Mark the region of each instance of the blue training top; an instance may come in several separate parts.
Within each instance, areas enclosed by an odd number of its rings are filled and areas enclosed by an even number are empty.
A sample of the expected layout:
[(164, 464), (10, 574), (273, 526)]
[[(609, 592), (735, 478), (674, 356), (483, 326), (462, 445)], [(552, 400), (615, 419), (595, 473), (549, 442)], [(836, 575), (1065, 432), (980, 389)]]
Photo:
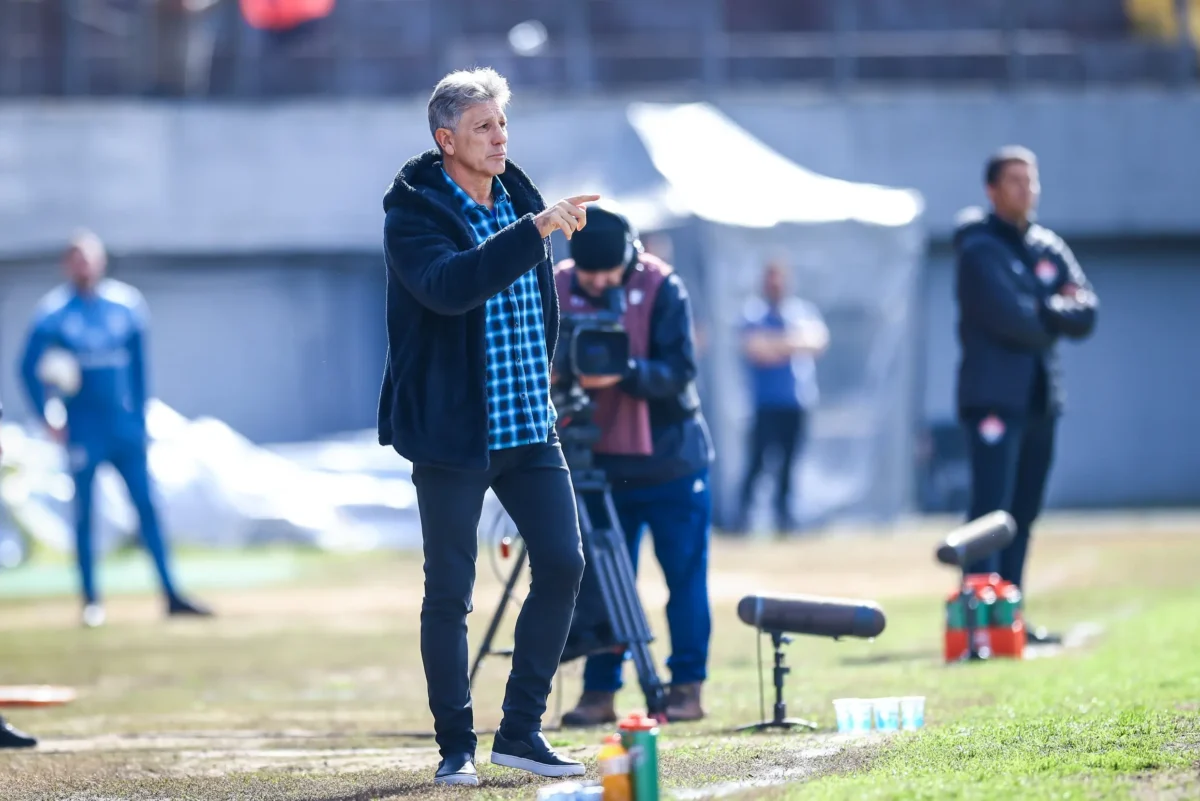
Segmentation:
[[(817, 404), (819, 397), (814, 356), (806, 354), (798, 354), (788, 360), (774, 365), (758, 365), (743, 356), (743, 361), (749, 375), (754, 407), (758, 409), (810, 409)], [(813, 304), (795, 297), (786, 299), (780, 306), (773, 306), (759, 298), (753, 298), (745, 305), (741, 327), (743, 332), (762, 330), (784, 332), (806, 320), (823, 321), (821, 314)]]
[(44, 297), (36, 309), (22, 362), (21, 377), (28, 399), (37, 415), (44, 419), (48, 391), (60, 395), (38, 379), (38, 363), (49, 348), (60, 348), (70, 353), (78, 362), (81, 375), (80, 388), (74, 396), (61, 398), (67, 410), (68, 440), (73, 443), (133, 439), (145, 437), (146, 373), (144, 359), (144, 344), (148, 323), (147, 307), (141, 293), (130, 285), (111, 279), (103, 279), (92, 293), (82, 294), (70, 284), (59, 286)]

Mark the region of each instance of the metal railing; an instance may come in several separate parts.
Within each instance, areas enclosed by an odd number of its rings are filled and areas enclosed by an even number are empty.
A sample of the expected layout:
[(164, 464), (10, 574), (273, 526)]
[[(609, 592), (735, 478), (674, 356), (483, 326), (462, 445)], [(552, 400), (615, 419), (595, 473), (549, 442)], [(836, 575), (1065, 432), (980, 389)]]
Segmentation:
[[(1139, 37), (1129, 30), (1094, 32), (1034, 28), (1021, 10), (1041, 0), (1008, 0), (1000, 27), (938, 30), (868, 30), (856, 10), (867, 0), (826, 0), (821, 24), (813, 29), (754, 32), (729, 28), (729, 0), (697, 0), (684, 12), (663, 10), (651, 30), (597, 30), (591, 0), (542, 5), (558, 11), (509, 31), (504, 24), (487, 36), (469, 32), (463, 22), (476, 0), (342, 0), (331, 17), (282, 34), (254, 30), (242, 20), (236, 0), (189, 0), (189, 14), (170, 14), (166, 0), (0, 0), (0, 96), (140, 96), (247, 99), (286, 96), (393, 96), (425, 93), (440, 74), (457, 67), (485, 62), (504, 72), (517, 87), (554, 92), (588, 92), (683, 84), (706, 90), (797, 82), (844, 89), (863, 84), (974, 84), (1015, 86), (1044, 83), (1188, 85), (1198, 81), (1196, 47), (1189, 35), (1189, 0), (1175, 0), (1178, 37), (1174, 42)], [(641, 0), (642, 12), (656, 3)]]

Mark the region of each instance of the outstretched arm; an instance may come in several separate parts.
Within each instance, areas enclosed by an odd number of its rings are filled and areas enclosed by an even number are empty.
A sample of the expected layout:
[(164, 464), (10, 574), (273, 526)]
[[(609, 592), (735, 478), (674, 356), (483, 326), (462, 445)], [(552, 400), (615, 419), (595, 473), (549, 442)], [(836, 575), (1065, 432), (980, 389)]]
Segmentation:
[(385, 254), (388, 268), (419, 303), (437, 314), (460, 315), (485, 303), (547, 257), (546, 244), (534, 222), (534, 215), (526, 215), (475, 247), (464, 251), (458, 250), (452, 240), (424, 220), (413, 220), (394, 210), (388, 214), (385, 224)]
[(37, 320), (31, 328), (27, 338), (21, 363), (20, 374), (21, 382), (32, 411), (40, 419), (45, 422), (46, 391), (37, 375), (38, 364), (46, 349), (51, 343), (51, 336), (44, 320)]
[(405, 214), (400, 208), (389, 211), (385, 219), (385, 254), (388, 267), (421, 304), (438, 314), (459, 315), (478, 307), (549, 257), (549, 236), (555, 230), (561, 230), (568, 237), (586, 225), (585, 204), (600, 198), (596, 195), (581, 195), (560, 201), (536, 214), (527, 214), (472, 249), (463, 251), (429, 220)]

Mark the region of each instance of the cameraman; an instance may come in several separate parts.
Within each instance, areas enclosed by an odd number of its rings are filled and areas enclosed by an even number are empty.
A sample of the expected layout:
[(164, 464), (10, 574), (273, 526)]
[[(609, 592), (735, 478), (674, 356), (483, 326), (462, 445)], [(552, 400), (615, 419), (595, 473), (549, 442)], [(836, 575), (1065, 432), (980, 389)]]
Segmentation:
[[(667, 614), (672, 653), (666, 663), (671, 673), (666, 712), (669, 721), (688, 721), (702, 719), (701, 686), (705, 679), (710, 635), (710, 615), (707, 580), (711, 503), (708, 475), (713, 450), (695, 384), (696, 373), (691, 310), (684, 284), (668, 264), (643, 252), (635, 230), (622, 214), (596, 206), (589, 209), (588, 225), (570, 240), (571, 258), (560, 263), (554, 276), (565, 316), (607, 309), (606, 296), (623, 291), (622, 325), (628, 335), (630, 359), (622, 375), (580, 377), (579, 382), (594, 404), (593, 420), (602, 434), (593, 449), (595, 467), (604, 470), (611, 484), (614, 503), (636, 572), (640, 538), (646, 526), (652, 530), (655, 553), (668, 585)], [(563, 716), (564, 726), (588, 726), (616, 721), (614, 698), (622, 683), (623, 654), (590, 655), (586, 662), (583, 694), (575, 709)], [(571, 380), (564, 365), (558, 364), (555, 379)], [(602, 509), (588, 510), (593, 519), (604, 519)], [(566, 357), (569, 347), (558, 349)]]

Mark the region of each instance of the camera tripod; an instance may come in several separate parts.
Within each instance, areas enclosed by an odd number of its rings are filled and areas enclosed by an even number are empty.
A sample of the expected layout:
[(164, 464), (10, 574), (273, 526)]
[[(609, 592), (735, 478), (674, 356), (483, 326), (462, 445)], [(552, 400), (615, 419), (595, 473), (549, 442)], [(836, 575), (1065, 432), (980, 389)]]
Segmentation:
[[(666, 695), (664, 685), (657, 674), (649, 647), (653, 637), (637, 592), (636, 581), (624, 534), (620, 527), (608, 481), (603, 471), (589, 467), (571, 470), (587, 569), (594, 574), (613, 640), (621, 650), (629, 649), (647, 705), (647, 715), (665, 721)], [(506, 581), (501, 599), (489, 624), (470, 671), (471, 686), (484, 657), (491, 655), (511, 656), (511, 649), (493, 650), (492, 644), (517, 581), (529, 555), (522, 541), (518, 546), (514, 565)], [(593, 507), (602, 510), (604, 519), (594, 525), (589, 510), (589, 499)], [(612, 647), (600, 646), (597, 651), (612, 651)], [(569, 466), (573, 460), (567, 447)]]

